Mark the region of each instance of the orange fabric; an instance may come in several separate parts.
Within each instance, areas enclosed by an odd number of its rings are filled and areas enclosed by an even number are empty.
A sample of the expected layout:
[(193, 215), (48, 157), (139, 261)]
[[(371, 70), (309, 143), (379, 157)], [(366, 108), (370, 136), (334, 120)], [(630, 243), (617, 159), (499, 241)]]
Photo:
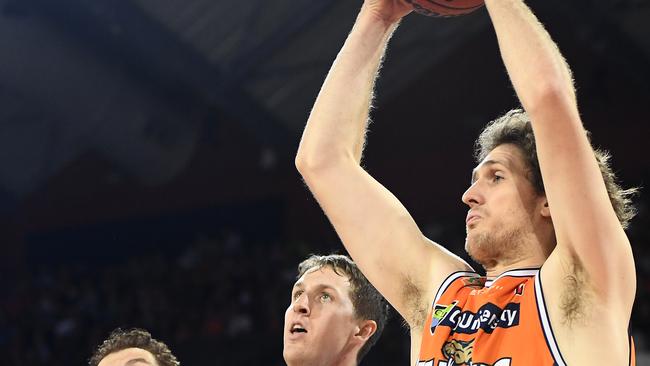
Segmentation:
[[(514, 366), (525, 365), (562, 366), (566, 365), (552, 335), (543, 300), (541, 284), (537, 278), (540, 270), (515, 270), (506, 272), (493, 281), (489, 281), (475, 273), (454, 273), (443, 284), (437, 294), (426, 321), (421, 344), (418, 366)], [(631, 365), (634, 365), (634, 357), (632, 348)]]

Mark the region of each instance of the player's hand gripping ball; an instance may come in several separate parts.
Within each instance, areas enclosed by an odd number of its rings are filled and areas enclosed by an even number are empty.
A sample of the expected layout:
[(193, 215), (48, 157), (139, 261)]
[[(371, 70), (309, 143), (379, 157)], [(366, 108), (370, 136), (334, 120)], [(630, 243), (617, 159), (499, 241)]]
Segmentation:
[(415, 11), (421, 14), (429, 16), (441, 16), (445, 17), (461, 15), (469, 13), (483, 6), (485, 2), (482, 0), (405, 0), (412, 5)]

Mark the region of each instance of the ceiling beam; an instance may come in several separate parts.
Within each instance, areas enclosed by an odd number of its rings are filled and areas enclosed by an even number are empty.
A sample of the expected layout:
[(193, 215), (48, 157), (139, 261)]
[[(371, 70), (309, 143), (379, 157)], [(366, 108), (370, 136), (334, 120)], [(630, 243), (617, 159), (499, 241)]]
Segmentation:
[(145, 85), (152, 93), (169, 102), (178, 103), (181, 107), (202, 108), (212, 111), (216, 119), (215, 108), (226, 113), (244, 124), (261, 145), (273, 147), (280, 152), (286, 149), (291, 138), (287, 129), (265, 108), (238, 85), (227, 82), (223, 73), (194, 48), (180, 40), (176, 34), (148, 15), (139, 7), (130, 1), (119, 1), (97, 0), (93, 1), (71, 0), (61, 0), (54, 2), (46, 0), (20, 0), (23, 9), (27, 6), (30, 12), (52, 23), (95, 52), (98, 59), (122, 68), (131, 77)]

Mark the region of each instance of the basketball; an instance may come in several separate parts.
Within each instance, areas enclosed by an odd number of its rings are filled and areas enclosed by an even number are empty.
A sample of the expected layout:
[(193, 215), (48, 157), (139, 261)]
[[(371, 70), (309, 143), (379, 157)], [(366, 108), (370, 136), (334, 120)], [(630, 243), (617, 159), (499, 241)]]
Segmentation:
[(483, 0), (405, 0), (411, 4), (416, 12), (428, 16), (442, 16), (444, 17), (461, 15), (469, 13), (483, 6), (484, 2)]

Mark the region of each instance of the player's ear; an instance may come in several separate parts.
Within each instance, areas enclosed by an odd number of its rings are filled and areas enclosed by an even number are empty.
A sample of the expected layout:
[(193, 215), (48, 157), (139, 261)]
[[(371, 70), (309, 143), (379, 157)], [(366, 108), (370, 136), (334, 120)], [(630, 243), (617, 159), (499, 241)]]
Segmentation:
[(547, 198), (543, 196), (543, 200), (541, 202), (540, 213), (543, 217), (548, 218), (552, 217), (551, 216), (550, 209)]
[(359, 324), (359, 328), (355, 336), (356, 337), (360, 338), (361, 340), (366, 341), (376, 332), (377, 328), (377, 323), (373, 320), (364, 320)]

